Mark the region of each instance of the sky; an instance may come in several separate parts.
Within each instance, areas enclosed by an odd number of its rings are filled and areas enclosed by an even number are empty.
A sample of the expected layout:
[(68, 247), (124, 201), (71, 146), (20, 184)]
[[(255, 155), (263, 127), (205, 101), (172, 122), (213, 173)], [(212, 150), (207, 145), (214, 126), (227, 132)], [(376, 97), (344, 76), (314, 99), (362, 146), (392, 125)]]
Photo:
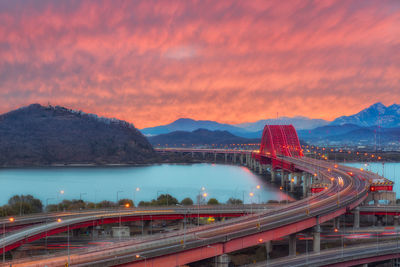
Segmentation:
[(278, 116), (303, 116), (331, 120), (339, 116), (353, 114), (378, 101), (386, 105), (400, 102), (400, 0), (318, 1), (247, 1), (163, 1), (140, 0), (128, 1), (0, 0), (0, 114), (33, 103), (57, 105), (129, 121), (139, 128), (169, 123), (181, 117), (231, 123), (250, 122)]

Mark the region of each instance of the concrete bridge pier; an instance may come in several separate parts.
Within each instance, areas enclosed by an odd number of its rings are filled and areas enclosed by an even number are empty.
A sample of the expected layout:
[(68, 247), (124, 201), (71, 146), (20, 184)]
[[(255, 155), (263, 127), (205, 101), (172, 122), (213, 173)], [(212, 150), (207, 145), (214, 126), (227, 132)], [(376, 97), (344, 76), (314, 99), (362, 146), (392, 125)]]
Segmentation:
[(310, 179), (308, 174), (306, 173), (307, 174), (303, 175), (303, 197), (307, 197), (308, 193), (308, 188), (310, 183), (309, 179)]
[(250, 155), (248, 154), (246, 154), (246, 161), (245, 165), (248, 166), (249, 166), (250, 160)]
[(240, 164), (243, 165), (244, 165), (244, 157), (242, 153), (240, 156)]
[(354, 229), (358, 229), (360, 226), (360, 209), (361, 208), (357, 207), (353, 210), (354, 218), (354, 222), (353, 227)]
[(276, 175), (275, 170), (272, 169), (272, 166), (271, 168), (271, 173), (270, 171), (271, 175), (271, 183), (274, 183), (275, 181), (275, 177)]
[(202, 153), (203, 161), (206, 157), (206, 153), (204, 152), (203, 152)]
[(289, 256), (296, 256), (296, 233), (289, 235)]
[(299, 186), (301, 185), (302, 179), (302, 174), (300, 173), (296, 173), (296, 185)]
[(263, 173), (263, 171), (264, 165), (259, 162), (258, 164), (259, 166), (259, 174), (262, 175)]
[(217, 160), (217, 153), (215, 151), (214, 156), (214, 162), (218, 161)]
[(233, 163), (236, 164), (236, 155), (234, 152), (232, 155), (233, 159)]
[(224, 154), (225, 163), (227, 163), (228, 155), (229, 154), (225, 153)]
[(394, 216), (393, 218), (393, 222), (394, 226), (398, 226), (399, 224), (399, 216)]
[(340, 228), (340, 217), (336, 217), (335, 219), (334, 217), (334, 227), (339, 230)]
[(225, 254), (221, 254), (223, 255), (216, 256), (215, 259), (215, 267), (229, 267), (230, 259), (229, 255)]
[(265, 244), (266, 251), (267, 255), (267, 259), (269, 257), (270, 253), (271, 253), (273, 248), (272, 245), (272, 241), (267, 241)]
[(295, 178), (294, 179), (295, 175), (294, 173), (291, 173), (289, 177), (290, 188), (290, 192), (294, 192)]
[(317, 223), (315, 227), (314, 226), (313, 241), (313, 251), (316, 252), (320, 252), (320, 237), (321, 229), (319, 224), (319, 220), (317, 216)]
[(284, 190), (285, 188), (285, 172), (282, 168), (281, 173), (281, 186)]

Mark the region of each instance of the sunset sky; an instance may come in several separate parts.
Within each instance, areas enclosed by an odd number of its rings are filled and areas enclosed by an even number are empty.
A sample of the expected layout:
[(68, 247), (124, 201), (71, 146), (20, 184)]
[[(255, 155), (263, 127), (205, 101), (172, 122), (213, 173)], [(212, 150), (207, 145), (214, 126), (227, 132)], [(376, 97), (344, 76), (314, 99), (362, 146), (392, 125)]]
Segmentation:
[(400, 0), (320, 1), (184, 1), (60, 1), (0, 0), (0, 114), (31, 103), (59, 105), (105, 116), (127, 120), (140, 128), (168, 123), (180, 117), (236, 123), (276, 117), (299, 115), (330, 120), (338, 116), (352, 114), (378, 101), (388, 105), (400, 102)]

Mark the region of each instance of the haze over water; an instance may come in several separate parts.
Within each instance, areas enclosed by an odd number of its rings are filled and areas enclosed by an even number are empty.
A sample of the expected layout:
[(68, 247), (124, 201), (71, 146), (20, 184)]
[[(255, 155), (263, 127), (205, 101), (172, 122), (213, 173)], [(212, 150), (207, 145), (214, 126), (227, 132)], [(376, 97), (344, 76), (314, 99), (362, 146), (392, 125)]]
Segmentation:
[[(231, 197), (242, 199), (247, 203), (267, 202), (269, 200), (283, 200), (287, 197), (276, 187), (264, 183), (261, 178), (244, 167), (212, 164), (173, 165), (164, 164), (140, 167), (62, 167), (42, 168), (4, 169), (0, 170), (0, 205), (5, 204), (12, 195), (19, 194), (30, 194), (42, 200), (44, 206), (47, 200), (50, 205), (65, 199), (79, 199), (81, 195), (84, 201), (99, 202), (103, 200), (117, 201), (117, 191), (123, 191), (118, 194), (119, 199), (125, 198), (136, 199), (136, 202), (153, 200), (160, 194), (169, 193), (180, 201), (184, 198), (189, 197), (195, 202), (201, 188), (205, 186), (205, 191), (208, 195), (207, 199), (215, 198), (224, 203)], [(253, 201), (249, 195), (250, 192), (254, 192)], [(59, 193), (62, 189), (66, 193), (62, 195)], [(256, 189), (256, 185), (261, 185), (261, 189)], [(137, 186), (141, 190), (134, 193)]]

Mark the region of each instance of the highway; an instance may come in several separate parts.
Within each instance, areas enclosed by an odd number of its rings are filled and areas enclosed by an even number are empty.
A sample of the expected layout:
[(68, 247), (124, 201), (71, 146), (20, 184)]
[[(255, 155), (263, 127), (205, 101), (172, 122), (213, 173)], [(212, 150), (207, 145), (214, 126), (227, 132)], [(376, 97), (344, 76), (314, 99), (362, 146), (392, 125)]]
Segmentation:
[(317, 253), (311, 253), (295, 256), (297, 257), (286, 257), (254, 264), (246, 265), (248, 267), (265, 267), (263, 266), (274, 267), (289, 266), (294, 267), (313, 266), (311, 267), (326, 266), (340, 266), (344, 267), (367, 263), (382, 260), (392, 259), (394, 256), (400, 258), (400, 244), (399, 240), (394, 241), (374, 243), (370, 243), (343, 248), (327, 249)]
[[(229, 253), (229, 249), (233, 249), (236, 240), (281, 228), (295, 223), (308, 222), (300, 227), (308, 228), (313, 225), (333, 218), (357, 206), (367, 196), (368, 180), (359, 178), (364, 174), (360, 170), (348, 167), (339, 166), (335, 167), (333, 163), (317, 161), (307, 158), (288, 158), (283, 159), (296, 165), (296, 168), (318, 171), (319, 178), (331, 183), (328, 189), (309, 197), (290, 204), (283, 207), (229, 220), (225, 222), (220, 222), (210, 225), (188, 229), (161, 236), (156, 235), (141, 241), (127, 241), (122, 244), (111, 245), (107, 250), (96, 251), (96, 249), (70, 255), (70, 263), (78, 266), (96, 263), (99, 266), (109, 266), (148, 259), (177, 252), (181, 252), (192, 249), (223, 244), (225, 253)], [(42, 259), (37, 262), (31, 260), (32, 267), (37, 263), (53, 266), (63, 265), (67, 260), (66, 256), (60, 256), (56, 258)], [(27, 237), (27, 232), (22, 231), (8, 237), (5, 242), (14, 242), (15, 238), (23, 238)], [(69, 220), (62, 221), (61, 225), (66, 226), (82, 219), (74, 218)], [(356, 174), (351, 176), (347, 173), (349, 169)], [(291, 231), (300, 231), (304, 229), (298, 228)], [(39, 233), (45, 229), (35, 229)], [(141, 255), (136, 259), (134, 255)], [(278, 237), (278, 231), (274, 237)], [(286, 235), (286, 231), (280, 233)], [(264, 243), (267, 240), (259, 240)], [(216, 250), (215, 255), (220, 254)]]

